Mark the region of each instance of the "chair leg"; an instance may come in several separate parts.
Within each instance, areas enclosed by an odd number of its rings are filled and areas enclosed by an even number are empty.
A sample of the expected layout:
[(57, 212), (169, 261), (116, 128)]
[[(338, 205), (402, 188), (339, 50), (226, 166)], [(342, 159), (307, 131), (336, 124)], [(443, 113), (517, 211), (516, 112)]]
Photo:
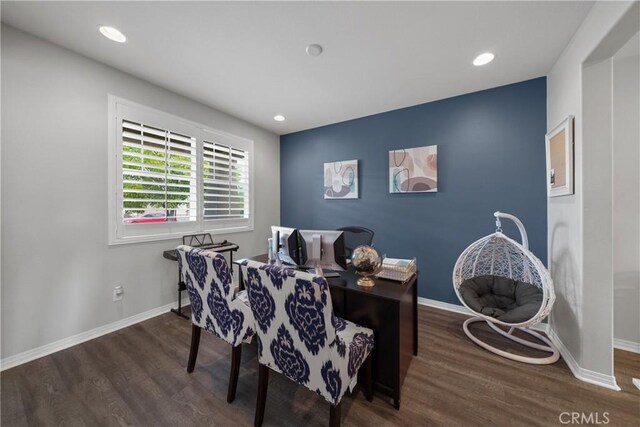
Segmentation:
[(341, 402), (340, 402), (336, 405), (330, 405), (330, 427), (340, 427), (341, 419)]
[(230, 375), (228, 389), (227, 402), (229, 403), (233, 402), (235, 398), (240, 366), (241, 360), (242, 348), (242, 344), (232, 348), (232, 355)]
[(196, 360), (198, 351), (201, 332), (201, 328), (193, 323), (192, 326), (192, 332), (190, 353), (188, 363), (187, 372), (189, 373), (193, 372), (195, 365)]
[(255, 427), (260, 427), (263, 422), (266, 403), (267, 390), (268, 386), (269, 368), (265, 365), (259, 364), (259, 372), (258, 389), (256, 406), (255, 419), (254, 423)]
[(364, 362), (361, 368), (363, 372), (364, 392), (367, 401), (371, 402), (373, 399), (373, 389), (372, 366), (373, 362), (372, 361), (372, 351), (367, 357)]

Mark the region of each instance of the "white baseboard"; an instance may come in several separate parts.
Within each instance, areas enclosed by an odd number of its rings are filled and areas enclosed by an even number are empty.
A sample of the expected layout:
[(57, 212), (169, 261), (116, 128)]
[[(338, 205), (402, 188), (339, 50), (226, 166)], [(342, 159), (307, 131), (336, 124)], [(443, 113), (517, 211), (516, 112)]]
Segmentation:
[[(172, 308), (177, 306), (177, 301), (169, 304), (146, 311), (133, 316), (116, 321), (51, 343), (4, 358), (0, 362), (0, 372), (28, 362), (68, 348), (87, 341), (132, 325), (162, 314), (166, 313)], [(188, 306), (188, 302), (183, 307)]]
[(578, 379), (589, 383), (617, 391), (621, 390), (616, 381), (615, 376), (603, 374), (586, 369), (580, 366), (566, 347), (557, 335), (553, 329), (548, 329), (548, 336), (561, 353), (562, 357), (567, 364), (574, 375)]
[(455, 304), (447, 303), (431, 299), (420, 297), (418, 297), (418, 304), (426, 306), (440, 309), (448, 311), (471, 316), (475, 314), (464, 306)]
[(619, 339), (614, 339), (614, 347), (621, 350), (637, 353), (640, 353), (640, 343), (636, 342)]
[[(530, 328), (546, 333), (553, 343), (556, 346), (575, 377), (583, 381), (610, 389), (619, 391), (620, 389), (616, 382), (615, 377), (588, 370), (579, 366), (575, 359), (552, 329), (550, 328), (548, 323), (540, 323)], [(442, 302), (426, 298), (418, 297), (418, 304), (466, 315), (472, 316), (475, 314), (465, 307), (460, 305)]]
[(543, 323), (541, 322), (531, 327), (531, 329), (541, 332), (543, 332), (548, 335), (549, 333), (549, 324), (547, 323)]

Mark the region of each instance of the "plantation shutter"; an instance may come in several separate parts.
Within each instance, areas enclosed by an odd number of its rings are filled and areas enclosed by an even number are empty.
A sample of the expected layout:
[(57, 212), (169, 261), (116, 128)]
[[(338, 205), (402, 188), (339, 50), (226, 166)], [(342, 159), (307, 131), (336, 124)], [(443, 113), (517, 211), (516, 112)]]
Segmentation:
[(205, 220), (226, 219), (249, 219), (249, 152), (241, 149), (220, 143), (203, 140), (203, 216)]
[(196, 139), (191, 136), (152, 126), (135, 121), (122, 119), (122, 201), (123, 223), (137, 223), (171, 221), (189, 222), (197, 220), (197, 164)]

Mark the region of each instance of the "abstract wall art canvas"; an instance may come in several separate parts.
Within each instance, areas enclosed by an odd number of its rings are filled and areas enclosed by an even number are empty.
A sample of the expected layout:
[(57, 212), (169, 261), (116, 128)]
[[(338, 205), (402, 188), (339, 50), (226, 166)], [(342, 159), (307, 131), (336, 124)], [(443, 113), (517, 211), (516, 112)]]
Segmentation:
[(389, 151), (389, 193), (437, 192), (437, 145), (411, 148)]
[(358, 199), (358, 160), (349, 160), (329, 163), (324, 163), (324, 199)]

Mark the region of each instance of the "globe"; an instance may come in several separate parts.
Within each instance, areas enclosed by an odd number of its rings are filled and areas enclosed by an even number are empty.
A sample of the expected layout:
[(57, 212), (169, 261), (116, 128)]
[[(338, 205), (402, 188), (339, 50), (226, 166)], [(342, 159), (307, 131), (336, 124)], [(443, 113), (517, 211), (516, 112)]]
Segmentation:
[(376, 284), (369, 276), (376, 274), (382, 269), (382, 258), (374, 248), (365, 244), (354, 249), (351, 258), (352, 264), (356, 272), (363, 277), (358, 280), (358, 285), (364, 287), (370, 287)]

